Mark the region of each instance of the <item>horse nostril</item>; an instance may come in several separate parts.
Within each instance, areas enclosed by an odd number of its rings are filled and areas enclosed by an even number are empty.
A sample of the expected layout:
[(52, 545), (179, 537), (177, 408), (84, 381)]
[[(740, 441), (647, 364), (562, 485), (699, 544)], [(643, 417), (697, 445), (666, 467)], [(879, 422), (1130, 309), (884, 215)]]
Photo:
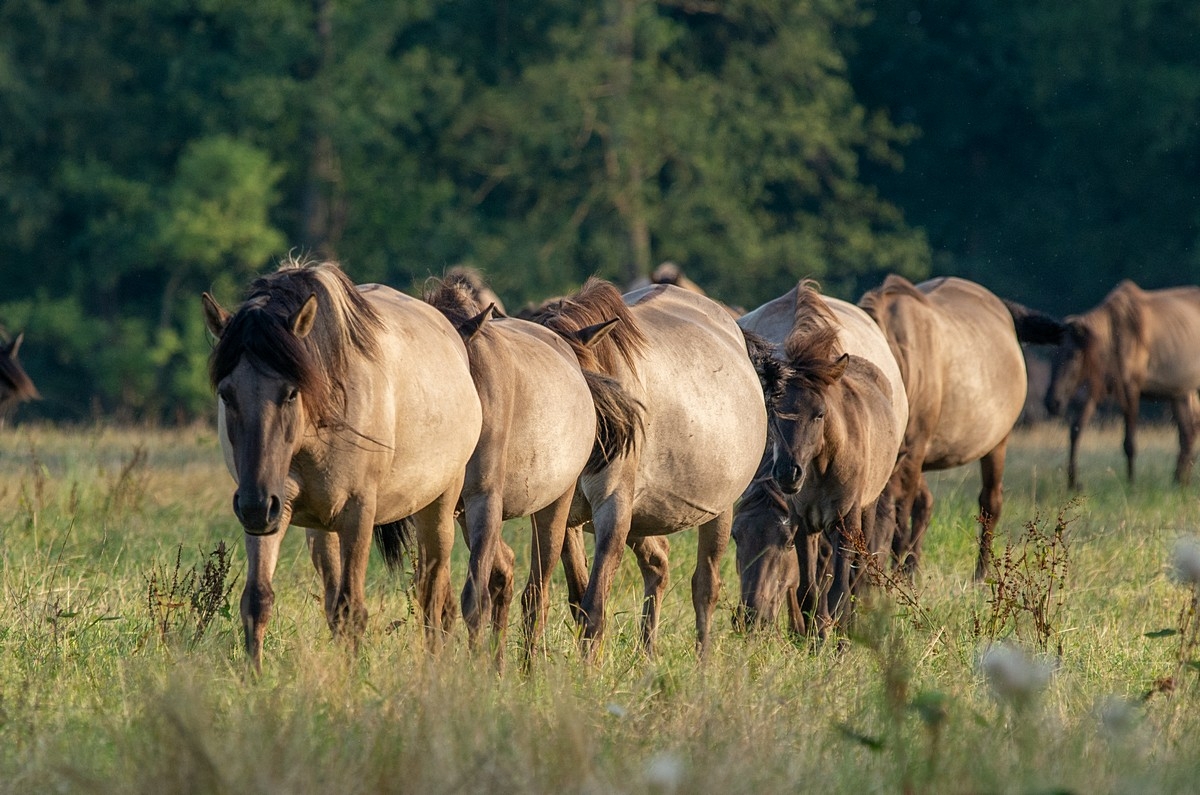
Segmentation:
[(277, 496), (271, 495), (268, 500), (267, 517), (268, 523), (273, 523), (278, 520), (281, 512), (281, 501)]
[(232, 503), (233, 511), (236, 517), (241, 521), (242, 517), (239, 500), (239, 496), (236, 491), (233, 496)]

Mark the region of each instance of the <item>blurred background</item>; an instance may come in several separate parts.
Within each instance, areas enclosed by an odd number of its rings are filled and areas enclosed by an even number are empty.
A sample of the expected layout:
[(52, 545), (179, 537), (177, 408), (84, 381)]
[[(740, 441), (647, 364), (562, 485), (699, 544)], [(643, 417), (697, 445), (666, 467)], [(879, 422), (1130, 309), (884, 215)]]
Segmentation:
[(173, 423), (209, 418), (215, 403), (204, 371), (210, 347), (198, 307), (202, 290), (233, 306), (250, 280), (290, 254), (338, 259), (356, 282), (381, 281), (408, 291), (457, 264), (479, 268), (510, 308), (572, 289), (593, 273), (628, 285), (669, 259), (715, 298), (750, 309), (811, 275), (831, 294), (853, 300), (892, 271), (911, 277), (958, 274), (1026, 304), (1060, 315), (1088, 309), (1124, 277), (1150, 288), (1197, 281), (1200, 270), (1200, 3), (1155, 0), (868, 2), (864, 0), (467, 0), (387, 2), (359, 0), (121, 0), (3, 0), (0, 4), (0, 330), (26, 334), (19, 356), (44, 398), (20, 407), (18, 418)]

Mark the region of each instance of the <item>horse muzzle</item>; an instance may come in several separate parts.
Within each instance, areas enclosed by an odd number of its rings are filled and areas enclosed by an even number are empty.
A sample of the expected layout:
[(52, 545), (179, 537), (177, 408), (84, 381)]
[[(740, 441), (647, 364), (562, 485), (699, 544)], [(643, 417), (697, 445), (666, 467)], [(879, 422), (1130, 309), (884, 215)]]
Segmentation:
[(798, 465), (793, 463), (776, 465), (773, 470), (773, 478), (781, 491), (788, 495), (796, 494), (802, 486), (804, 477), (804, 470)]
[(240, 490), (233, 495), (233, 510), (243, 527), (246, 533), (253, 535), (272, 535), (280, 529), (280, 519), (282, 515), (282, 501), (279, 496), (272, 494), (264, 494), (255, 498), (246, 498)]

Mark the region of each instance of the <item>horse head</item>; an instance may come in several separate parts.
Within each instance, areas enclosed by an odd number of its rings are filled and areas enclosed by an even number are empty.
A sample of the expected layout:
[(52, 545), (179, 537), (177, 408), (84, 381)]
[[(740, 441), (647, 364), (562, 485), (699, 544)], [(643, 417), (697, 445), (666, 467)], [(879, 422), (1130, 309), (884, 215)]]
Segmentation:
[(1052, 416), (1059, 416), (1070, 405), (1079, 401), (1081, 390), (1088, 386), (1089, 368), (1096, 342), (1095, 335), (1089, 327), (1075, 318), (1067, 318), (1065, 325), (1067, 330), (1051, 358), (1051, 374), (1044, 400), (1045, 407)]
[(772, 458), (768, 455), (764, 459), (754, 480), (741, 499), (733, 522), (731, 535), (735, 543), (737, 568), (740, 579), (740, 603), (733, 617), (735, 629), (756, 630), (775, 625), (780, 605), (790, 591), (794, 592), (799, 582), (798, 562), (795, 550), (795, 528), (790, 521), (786, 502), (771, 480), (770, 464)]
[(233, 510), (247, 533), (266, 536), (278, 531), (285, 523), (290, 465), (312, 420), (304, 399), (312, 378), (308, 368), (295, 366), (303, 357), (303, 342), (313, 328), (318, 306), (316, 295), (311, 295), (298, 307), (284, 316), (267, 310), (268, 299), (252, 298), (234, 316), (222, 308), (207, 292), (203, 296), (206, 325), (219, 342), (214, 352), (212, 376), (218, 397), (219, 433), (223, 444), (229, 444), (231, 467), (238, 484), (233, 499)]
[(809, 465), (823, 452), (825, 439), (825, 422), (829, 404), (829, 388), (840, 379), (845, 372), (849, 361), (849, 354), (842, 354), (833, 360), (819, 359), (808, 361), (792, 360), (791, 365), (794, 373), (789, 379), (778, 407), (771, 417), (771, 444), (773, 456), (772, 477), (784, 494), (795, 494), (803, 487)]

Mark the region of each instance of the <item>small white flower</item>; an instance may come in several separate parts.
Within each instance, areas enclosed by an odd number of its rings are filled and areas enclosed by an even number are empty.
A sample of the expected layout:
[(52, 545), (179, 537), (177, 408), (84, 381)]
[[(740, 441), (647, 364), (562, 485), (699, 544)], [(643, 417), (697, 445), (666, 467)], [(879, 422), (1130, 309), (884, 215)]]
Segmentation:
[(1195, 537), (1184, 537), (1176, 541), (1172, 554), (1170, 565), (1170, 576), (1175, 582), (1189, 586), (1195, 586), (1200, 585), (1200, 540)]
[(611, 702), (606, 705), (606, 711), (610, 714), (620, 719), (627, 716), (628, 712), (624, 707), (614, 702)]
[(668, 752), (664, 752), (656, 755), (648, 761), (643, 776), (646, 783), (653, 792), (668, 794), (677, 792), (683, 782), (685, 770), (684, 761), (677, 755)]
[(1001, 700), (1021, 705), (1029, 702), (1045, 688), (1049, 682), (1053, 669), (1049, 663), (1035, 659), (1019, 648), (1005, 644), (996, 644), (987, 648), (980, 657), (979, 665), (993, 693)]

